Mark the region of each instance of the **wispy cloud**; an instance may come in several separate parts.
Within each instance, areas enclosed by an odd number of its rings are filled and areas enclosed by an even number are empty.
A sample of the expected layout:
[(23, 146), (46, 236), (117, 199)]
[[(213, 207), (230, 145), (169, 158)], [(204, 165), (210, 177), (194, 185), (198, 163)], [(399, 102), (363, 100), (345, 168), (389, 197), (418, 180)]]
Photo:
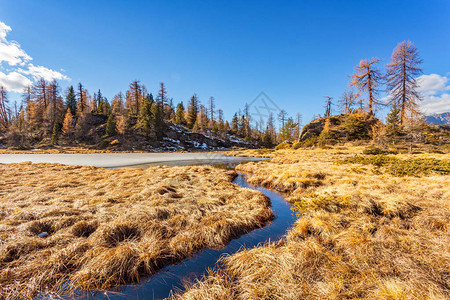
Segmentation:
[(424, 97), (420, 104), (420, 108), (423, 113), (427, 115), (437, 113), (441, 113), (450, 111), (450, 86), (448, 85), (449, 81), (448, 77), (435, 74), (430, 74), (428, 75), (423, 75), (418, 78), (419, 90)]
[(10, 31), (12, 31), (11, 27), (0, 21), (0, 86), (4, 86), (7, 90), (15, 92), (20, 92), (29, 84), (41, 77), (49, 81), (54, 80), (70, 80), (67, 76), (58, 71), (47, 68), (43, 66), (35, 65), (31, 63), (32, 57), (30, 56), (23, 50), (18, 42), (8, 40), (7, 36)]

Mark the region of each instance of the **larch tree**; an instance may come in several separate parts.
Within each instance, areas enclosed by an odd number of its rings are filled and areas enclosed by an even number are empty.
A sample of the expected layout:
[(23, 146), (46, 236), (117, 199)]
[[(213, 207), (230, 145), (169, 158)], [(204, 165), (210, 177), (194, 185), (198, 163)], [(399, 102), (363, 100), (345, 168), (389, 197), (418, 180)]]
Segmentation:
[(418, 84), (416, 77), (422, 73), (421, 65), (423, 61), (420, 57), (417, 49), (413, 43), (409, 41), (403, 41), (397, 45), (392, 54), (390, 63), (387, 66), (387, 85), (392, 99), (390, 104), (396, 104), (400, 110), (401, 125), (404, 126), (407, 118), (407, 113), (417, 113), (417, 103), (421, 100), (421, 96), (417, 90)]
[(129, 90), (127, 92), (126, 106), (129, 112), (133, 115), (138, 115), (140, 110), (140, 105), (142, 102), (142, 88), (140, 84), (139, 85), (139, 81), (135, 80), (136, 81), (131, 82), (129, 86)]
[(348, 114), (352, 112), (353, 107), (356, 103), (359, 96), (359, 94), (355, 93), (351, 90), (346, 90), (348, 91), (344, 91), (344, 92), (339, 100), (338, 99), (339, 106), (343, 114)]
[(375, 64), (382, 60), (378, 58), (373, 58), (370, 60), (361, 60), (360, 63), (356, 66), (354, 74), (351, 77), (351, 81), (350, 86), (355, 87), (359, 90), (360, 93), (367, 93), (368, 98), (367, 102), (368, 112), (369, 115), (374, 115), (374, 106), (379, 103), (375, 98), (377, 94), (377, 87), (381, 82), (383, 76), (379, 70), (375, 66)]
[(278, 118), (280, 122), (280, 127), (282, 128), (284, 127), (287, 116), (287, 112), (283, 109), (278, 113)]
[(329, 96), (325, 96), (326, 100), (325, 105), (325, 117), (330, 117), (331, 115), (331, 111), (332, 101), (333, 97)]
[(47, 114), (47, 119), (49, 123), (50, 126), (54, 127), (55, 122), (60, 124), (61, 120), (60, 119), (64, 111), (64, 105), (59, 93), (59, 87), (58, 83), (54, 80), (52, 82), (48, 84), (48, 103), (49, 103), (46, 114)]
[(5, 130), (8, 128), (9, 124), (9, 110), (8, 103), (7, 90), (2, 86), (0, 86), (0, 129), (4, 129)]
[(112, 101), (111, 111), (114, 116), (116, 116), (116, 117), (124, 114), (124, 109), (123, 96), (122, 92), (119, 92), (119, 93), (115, 95)]
[(68, 106), (65, 114), (63, 123), (62, 127), (62, 131), (63, 135), (67, 136), (71, 134), (72, 133), (74, 129), (73, 122), (73, 115), (71, 110)]

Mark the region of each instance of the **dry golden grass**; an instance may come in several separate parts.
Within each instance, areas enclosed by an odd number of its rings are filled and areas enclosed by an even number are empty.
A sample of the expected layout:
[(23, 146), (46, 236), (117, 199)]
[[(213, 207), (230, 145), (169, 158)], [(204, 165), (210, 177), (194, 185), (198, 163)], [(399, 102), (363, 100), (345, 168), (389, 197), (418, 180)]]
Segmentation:
[[(91, 167), (78, 167), (53, 164), (0, 164), (0, 298), (12, 299), (32, 297), (42, 292), (69, 293), (74, 289), (97, 290), (139, 280), (150, 275), (167, 264), (178, 261), (206, 247), (217, 248), (223, 247), (230, 239), (267, 223), (273, 217), (269, 201), (262, 193), (239, 187), (231, 183), (236, 173), (209, 167), (154, 167), (146, 170), (136, 169), (122, 169), (108, 170)], [(50, 235), (42, 239), (37, 235), (45, 231)]]
[[(241, 251), (222, 260), (224, 267), (190, 286), (185, 293), (174, 297), (182, 299), (429, 299), (450, 299), (450, 176), (430, 173), (416, 177), (405, 176), (395, 177), (368, 165), (334, 163), (361, 153), (363, 148), (336, 147), (332, 149), (296, 150), (281, 150), (274, 152), (272, 161), (252, 162), (237, 166), (237, 170), (251, 174), (250, 182), (283, 191), (301, 216), (283, 241)], [(398, 159), (422, 158), (449, 159), (449, 154), (431, 154), (409, 155), (395, 155)]]
[(32, 150), (26, 150), (10, 149), (6, 148), (4, 149), (0, 149), (0, 154), (53, 154), (64, 153), (73, 154), (82, 153), (80, 154), (89, 153), (121, 153), (125, 152), (136, 153), (142, 153), (145, 151), (134, 150), (136, 151), (115, 151), (104, 149), (95, 149), (83, 147), (76, 147), (56, 146), (52, 147), (54, 148), (42, 149), (40, 148)]

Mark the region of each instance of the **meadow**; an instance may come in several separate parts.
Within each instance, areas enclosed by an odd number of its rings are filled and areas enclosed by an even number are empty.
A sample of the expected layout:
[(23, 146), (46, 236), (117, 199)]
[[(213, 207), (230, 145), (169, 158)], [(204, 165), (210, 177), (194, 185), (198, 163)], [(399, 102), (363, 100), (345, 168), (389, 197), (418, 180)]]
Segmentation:
[(172, 297), (178, 299), (399, 299), (448, 299), (450, 295), (450, 234), (449, 230), (450, 216), (450, 155), (441, 153), (395, 154), (370, 155), (366, 148), (347, 145), (312, 149), (297, 149), (233, 151), (232, 155), (261, 155), (274, 157), (271, 161), (249, 162), (238, 166), (236, 170), (252, 175), (248, 178), (250, 183), (267, 187), (283, 192), (287, 200), (293, 204), (293, 210), (299, 217), (295, 225), (283, 240), (266, 244), (252, 249), (246, 249), (221, 259), (222, 268), (211, 271), (206, 277), (188, 286), (186, 292)]
[(211, 167), (153, 167), (146, 169), (121, 169), (107, 170), (102, 168), (46, 164), (21, 163), (17, 164), (0, 164), (0, 273), (0, 299), (16, 299), (31, 298), (37, 295), (69, 295), (78, 290), (93, 291), (110, 289), (126, 283), (137, 282), (147, 278), (166, 265), (177, 262), (194, 254), (204, 248), (221, 248), (234, 238), (255, 228), (262, 227), (273, 218), (270, 202), (262, 193), (237, 186), (231, 183), (237, 173)]

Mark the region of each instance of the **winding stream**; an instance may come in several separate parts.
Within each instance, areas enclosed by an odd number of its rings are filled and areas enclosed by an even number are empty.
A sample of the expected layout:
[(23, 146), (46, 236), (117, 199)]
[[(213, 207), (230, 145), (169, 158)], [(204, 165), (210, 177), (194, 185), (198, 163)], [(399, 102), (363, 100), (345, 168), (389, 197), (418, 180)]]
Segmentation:
[(279, 240), (285, 235), (287, 231), (295, 222), (295, 217), (290, 209), (291, 205), (278, 193), (274, 191), (260, 187), (255, 187), (246, 182), (246, 174), (238, 174), (233, 183), (246, 188), (255, 189), (260, 191), (270, 198), (272, 209), (275, 215), (275, 219), (265, 227), (254, 230), (233, 240), (222, 249), (218, 250), (210, 249), (204, 249), (191, 258), (186, 259), (178, 264), (168, 266), (162, 269), (147, 280), (140, 283), (126, 286), (118, 292), (109, 292), (106, 294), (97, 293), (92, 295), (84, 295), (83, 299), (164, 299), (174, 292), (183, 290), (184, 284), (200, 278), (207, 273), (207, 270), (215, 267), (217, 262), (222, 255), (227, 255), (232, 254), (238, 251), (243, 247), (252, 248), (262, 243)]
[[(271, 206), (275, 216), (274, 220), (264, 227), (256, 229), (233, 240), (222, 249), (218, 250), (212, 249), (205, 249), (177, 264), (167, 266), (146, 280), (136, 284), (132, 284), (121, 287), (116, 291), (89, 293), (78, 295), (76, 299), (163, 299), (178, 291), (182, 291), (185, 284), (206, 275), (208, 269), (215, 268), (220, 256), (233, 254), (243, 248), (252, 248), (260, 244), (281, 239), (295, 222), (295, 217), (290, 209), (291, 205), (277, 192), (260, 187), (254, 187), (247, 182), (245, 174), (238, 174), (233, 183), (243, 187), (258, 190), (265, 194), (271, 201)], [(237, 164), (249, 161), (261, 160), (260, 158), (248, 157), (232, 157), (221, 154), (199, 153), (172, 153), (162, 154), (153, 153), (147, 154), (131, 153), (115, 154), (14, 154), (10, 155), (6, 154), (0, 155), (0, 163), (14, 163), (26, 161), (38, 162), (61, 163), (71, 165), (92, 165), (97, 167), (112, 168), (127, 167), (146, 168), (150, 166), (165, 165), (177, 166), (184, 165), (211, 165), (232, 170)], [(36, 299), (44, 299), (40, 297)]]

